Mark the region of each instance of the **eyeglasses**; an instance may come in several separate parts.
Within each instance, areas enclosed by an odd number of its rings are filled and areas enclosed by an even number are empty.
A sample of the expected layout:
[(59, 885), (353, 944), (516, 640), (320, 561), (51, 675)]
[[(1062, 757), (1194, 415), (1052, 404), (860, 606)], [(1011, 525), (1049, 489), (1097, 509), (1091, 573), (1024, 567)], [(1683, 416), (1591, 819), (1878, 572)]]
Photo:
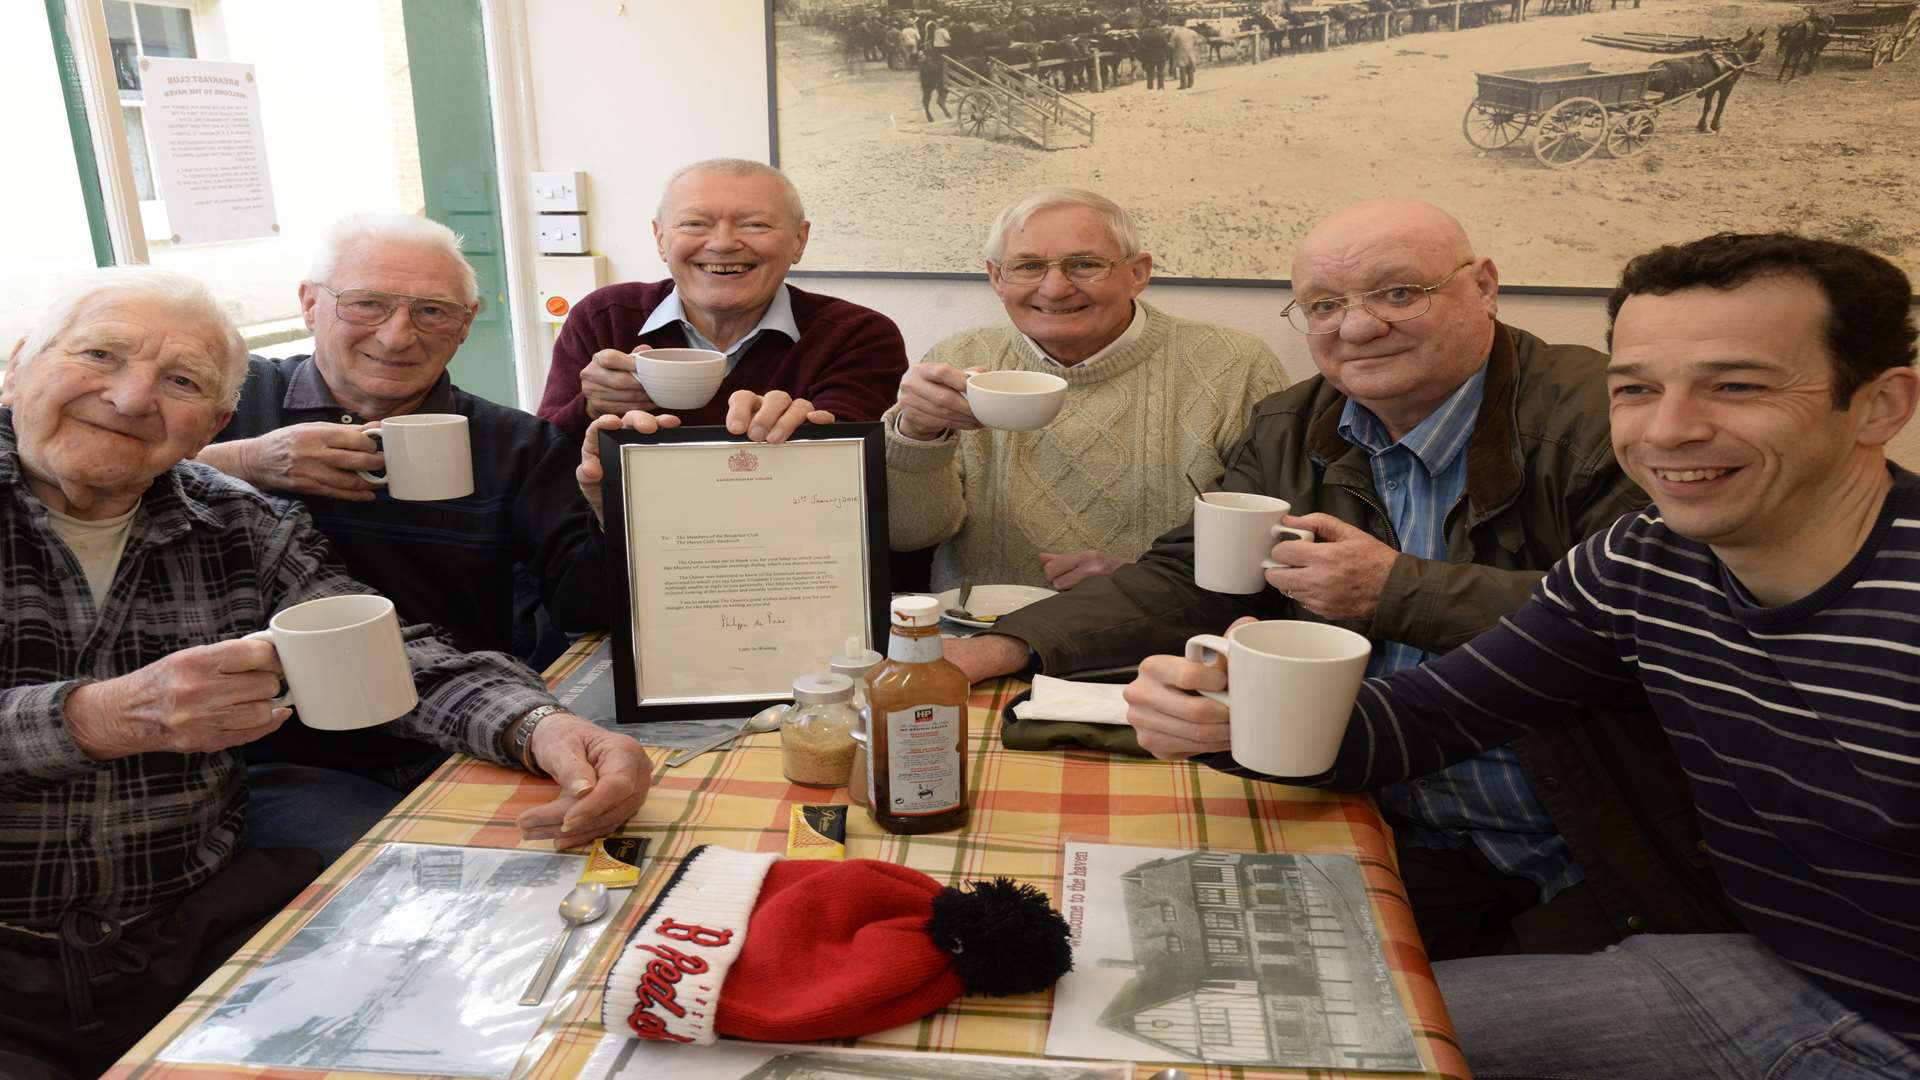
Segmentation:
[(1078, 284), (1096, 283), (1108, 277), (1116, 265), (1123, 261), (1090, 255), (1074, 255), (1056, 259), (1017, 259), (997, 264), (1002, 280), (1016, 284), (1034, 284), (1043, 281), (1052, 267), (1058, 266), (1069, 281)]
[(441, 298), (422, 297), (364, 289), (336, 290), (323, 284), (314, 283), (334, 298), (336, 314), (345, 322), (363, 326), (378, 326), (383, 324), (402, 306), (408, 307), (410, 324), (420, 332), (434, 334), (450, 333), (462, 329), (475, 310), (472, 306)]
[(1359, 306), (1381, 322), (1398, 322), (1416, 318), (1430, 311), (1432, 293), (1447, 284), (1460, 270), (1472, 265), (1473, 259), (1456, 267), (1433, 285), (1397, 284), (1351, 295), (1290, 302), (1282, 313), (1296, 331), (1310, 335), (1332, 334), (1339, 330), (1349, 308)]

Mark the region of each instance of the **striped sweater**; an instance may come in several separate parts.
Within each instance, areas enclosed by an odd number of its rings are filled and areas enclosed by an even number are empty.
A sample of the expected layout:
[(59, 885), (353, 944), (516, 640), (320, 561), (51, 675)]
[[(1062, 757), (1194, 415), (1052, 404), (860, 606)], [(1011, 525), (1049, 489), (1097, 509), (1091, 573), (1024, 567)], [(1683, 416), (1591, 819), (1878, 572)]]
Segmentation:
[(1655, 507), (1626, 517), (1568, 552), (1522, 609), (1482, 636), (1421, 668), (1365, 683), (1334, 771), (1317, 784), (1362, 789), (1419, 775), (1514, 737), (1575, 701), (1591, 702), (1635, 681), (1643, 683), (1691, 781), (1704, 834), (1726, 893), (1747, 930), (1838, 1000), (1909, 1043), (1920, 1046), (1920, 477), (1892, 466), (1894, 482), (1873, 533), (1846, 569), (1812, 594), (1782, 607), (1761, 608), (1708, 549), (1669, 530)]

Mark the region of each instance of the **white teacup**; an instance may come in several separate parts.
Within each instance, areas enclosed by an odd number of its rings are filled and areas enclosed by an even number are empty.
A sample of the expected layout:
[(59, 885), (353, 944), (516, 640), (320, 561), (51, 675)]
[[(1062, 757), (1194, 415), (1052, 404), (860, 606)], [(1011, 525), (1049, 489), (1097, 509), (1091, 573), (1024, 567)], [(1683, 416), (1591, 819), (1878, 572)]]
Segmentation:
[(1063, 378), (1048, 373), (1014, 370), (977, 372), (968, 377), (966, 395), (969, 406), (976, 419), (986, 426), (1006, 431), (1031, 431), (1045, 427), (1055, 418), (1065, 403), (1068, 384)]
[(727, 375), (727, 355), (716, 351), (692, 348), (664, 348), (633, 352), (636, 376), (654, 403), (663, 409), (696, 409), (708, 404)]
[(274, 702), (276, 707), (291, 704), (302, 724), (321, 730), (349, 730), (375, 726), (406, 715), (419, 703), (409, 662), (392, 600), (375, 594), (353, 594), (315, 599), (283, 609), (270, 620), (269, 628), (245, 636), (270, 641), (278, 656), (290, 693)]
[(473, 494), (474, 488), (468, 417), (455, 414), (410, 414), (383, 419), (378, 427), (363, 432), (384, 453), (385, 476), (360, 471), (359, 476), (378, 486), (385, 486), (394, 499), (410, 501), (431, 501), (461, 498)]
[(1268, 586), (1262, 570), (1282, 565), (1270, 559), (1271, 548), (1282, 536), (1312, 542), (1315, 538), (1312, 532), (1279, 524), (1292, 508), (1286, 500), (1251, 493), (1218, 491), (1196, 496), (1194, 502), (1195, 584), (1210, 591), (1234, 594), (1256, 594)]
[(1357, 633), (1324, 623), (1280, 620), (1248, 623), (1229, 631), (1226, 636), (1198, 635), (1187, 639), (1185, 658), (1202, 663), (1223, 654), (1228, 658), (1228, 691), (1204, 694), (1229, 706), (1231, 755), (1238, 764), (1270, 776), (1305, 777), (1325, 772), (1335, 761), (1371, 651), (1370, 641)]

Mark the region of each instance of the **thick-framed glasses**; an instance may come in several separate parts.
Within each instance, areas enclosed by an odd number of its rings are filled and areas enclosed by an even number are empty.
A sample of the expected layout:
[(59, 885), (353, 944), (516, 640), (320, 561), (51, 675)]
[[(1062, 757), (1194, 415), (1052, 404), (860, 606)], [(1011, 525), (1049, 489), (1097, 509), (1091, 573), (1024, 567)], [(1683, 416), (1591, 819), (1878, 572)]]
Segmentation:
[(1332, 334), (1339, 330), (1349, 309), (1357, 305), (1382, 322), (1398, 322), (1416, 318), (1430, 311), (1432, 293), (1447, 284), (1460, 270), (1472, 265), (1473, 259), (1456, 267), (1440, 280), (1430, 285), (1395, 284), (1357, 294), (1290, 302), (1282, 313), (1296, 331), (1310, 335)]
[(402, 306), (408, 307), (410, 324), (422, 333), (439, 334), (455, 332), (463, 327), (473, 312), (472, 307), (447, 299), (416, 296), (364, 289), (335, 290), (325, 284), (315, 284), (333, 297), (336, 314), (345, 322), (363, 326), (377, 326), (383, 324)]
[(1091, 255), (1073, 255), (1057, 259), (1040, 259), (1018, 258), (997, 263), (1002, 280), (1016, 284), (1035, 284), (1044, 280), (1051, 268), (1058, 266), (1069, 281), (1078, 284), (1096, 283), (1108, 277), (1115, 266), (1124, 261)]

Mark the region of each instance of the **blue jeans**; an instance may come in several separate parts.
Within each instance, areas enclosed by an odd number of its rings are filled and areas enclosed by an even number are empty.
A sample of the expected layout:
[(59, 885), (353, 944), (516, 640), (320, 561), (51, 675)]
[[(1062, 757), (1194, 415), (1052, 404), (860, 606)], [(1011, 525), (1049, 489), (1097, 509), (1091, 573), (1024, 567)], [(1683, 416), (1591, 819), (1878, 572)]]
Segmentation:
[(316, 851), (330, 864), (338, 859), (418, 784), (446, 755), (440, 752), (424, 763), (355, 772), (288, 763), (251, 764), (247, 771), (249, 790), (247, 821), (249, 846), (264, 848), (306, 848)]
[(1470, 1068), (1479, 1080), (1668, 1080), (1681, 1077), (1726, 1080), (1907, 1080), (1920, 1075), (1920, 1053), (1839, 1003), (1748, 935), (1640, 935), (1595, 954), (1480, 957), (1439, 963), (1434, 969)]

